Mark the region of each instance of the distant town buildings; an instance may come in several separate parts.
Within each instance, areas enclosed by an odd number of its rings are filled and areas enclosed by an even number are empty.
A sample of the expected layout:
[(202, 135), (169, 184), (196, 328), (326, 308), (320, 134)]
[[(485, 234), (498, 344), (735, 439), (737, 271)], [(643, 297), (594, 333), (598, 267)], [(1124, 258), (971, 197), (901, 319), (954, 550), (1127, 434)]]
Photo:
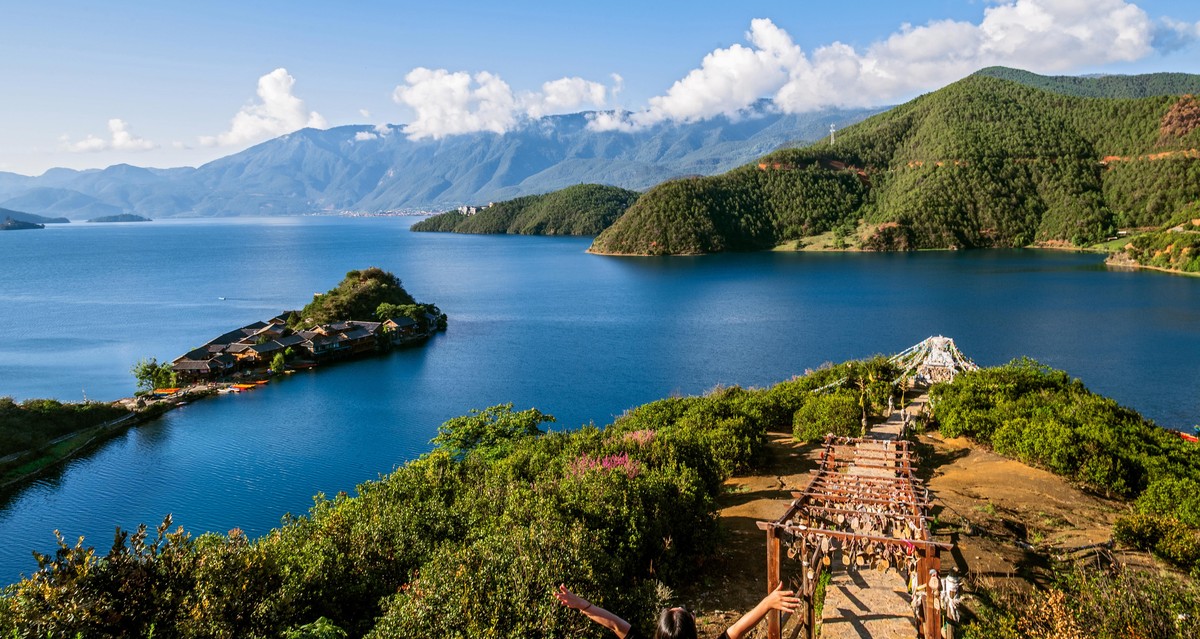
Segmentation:
[(494, 202), (490, 202), (484, 206), (474, 206), (464, 205), (457, 208), (458, 212), (466, 216), (470, 216), (482, 211), (493, 206)]

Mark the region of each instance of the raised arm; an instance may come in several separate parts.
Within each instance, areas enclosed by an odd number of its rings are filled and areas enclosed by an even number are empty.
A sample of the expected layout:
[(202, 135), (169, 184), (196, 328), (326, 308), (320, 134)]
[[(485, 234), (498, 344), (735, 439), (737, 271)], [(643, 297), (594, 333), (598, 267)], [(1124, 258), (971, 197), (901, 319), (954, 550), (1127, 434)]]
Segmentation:
[(753, 609), (745, 614), (726, 631), (728, 639), (740, 639), (762, 620), (770, 610), (777, 610), (792, 613), (800, 605), (801, 600), (793, 596), (795, 592), (782, 590), (782, 582)]
[(568, 589), (564, 585), (560, 585), (558, 591), (554, 595), (562, 605), (578, 610), (594, 622), (614, 632), (619, 639), (625, 639), (630, 630), (630, 624), (621, 618), (610, 612), (585, 600)]

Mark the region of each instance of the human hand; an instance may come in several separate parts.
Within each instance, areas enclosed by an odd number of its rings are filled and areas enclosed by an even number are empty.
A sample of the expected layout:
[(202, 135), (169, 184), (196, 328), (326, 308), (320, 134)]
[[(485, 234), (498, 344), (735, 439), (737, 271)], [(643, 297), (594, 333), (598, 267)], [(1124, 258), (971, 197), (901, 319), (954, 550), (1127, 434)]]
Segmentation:
[(789, 613), (793, 612), (799, 607), (802, 602), (799, 598), (795, 597), (795, 592), (790, 590), (783, 590), (783, 583), (781, 582), (776, 588), (764, 598), (763, 603), (767, 605), (769, 609), (777, 610)]
[(586, 608), (590, 608), (592, 604), (586, 600), (580, 597), (565, 587), (565, 585), (560, 584), (559, 588), (554, 594), (555, 598), (563, 605), (573, 609), (581, 610)]

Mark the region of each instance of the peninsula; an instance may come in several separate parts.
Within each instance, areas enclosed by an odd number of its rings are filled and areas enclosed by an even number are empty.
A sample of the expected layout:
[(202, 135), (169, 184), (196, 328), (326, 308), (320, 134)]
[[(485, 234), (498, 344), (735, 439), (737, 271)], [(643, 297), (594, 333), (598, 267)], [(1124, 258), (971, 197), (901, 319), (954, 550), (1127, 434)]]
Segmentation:
[(367, 269), (350, 271), (338, 286), (323, 294), (319, 294), (300, 311), (285, 311), (270, 319), (253, 323), (223, 334), (175, 359), (169, 368), (180, 382), (194, 384), (231, 378), (281, 373), (289, 369), (306, 368), (363, 355), (383, 352), (428, 338), (432, 333), (446, 328), (447, 318), (436, 305), (417, 303), (394, 274), (372, 267)]
[(593, 184), (580, 184), (542, 195), (532, 195), (481, 206), (462, 206), (455, 210), (436, 215), (413, 225), (410, 230), (486, 234), (558, 235), (594, 236), (613, 224), (640, 196), (638, 192), (613, 186)]
[(43, 229), (45, 228), (44, 224), (28, 222), (15, 219), (11, 217), (5, 217), (3, 223), (0, 223), (0, 230), (8, 231), (9, 230), (22, 230)]
[(433, 333), (447, 329), (447, 317), (436, 305), (416, 302), (394, 274), (375, 267), (349, 272), (338, 286), (317, 296), (300, 311), (289, 311), (226, 333), (166, 364), (153, 358), (141, 360), (131, 369), (140, 387), (135, 396), (113, 402), (64, 403), (50, 399), (30, 399), (19, 403), (7, 397), (0, 397), (0, 487), (37, 474), (138, 423), (144, 422), (189, 402), (223, 392), (240, 392), (267, 383), (266, 377), (390, 351), (427, 340)]

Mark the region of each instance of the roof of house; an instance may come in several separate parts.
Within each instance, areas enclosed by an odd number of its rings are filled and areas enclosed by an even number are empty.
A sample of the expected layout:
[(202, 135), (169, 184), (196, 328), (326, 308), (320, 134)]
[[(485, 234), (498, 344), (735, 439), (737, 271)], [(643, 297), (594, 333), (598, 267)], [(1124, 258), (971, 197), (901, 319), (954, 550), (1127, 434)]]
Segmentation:
[(381, 322), (360, 321), (353, 320), (348, 323), (361, 327), (373, 333), (377, 332), (379, 328), (382, 324)]
[(279, 342), (273, 340), (260, 344), (251, 345), (249, 349), (260, 355), (276, 351), (281, 349), (284, 347)]
[(241, 342), (229, 345), (226, 350), (231, 353), (241, 353), (251, 348), (254, 345), (252, 344), (251, 344)]
[(213, 358), (210, 361), (229, 366), (235, 365), (237, 361), (232, 355), (226, 354), (222, 354)]
[(361, 327), (354, 327), (349, 330), (342, 331), (343, 337), (348, 340), (357, 340), (367, 338), (372, 336), (371, 332)]
[(212, 369), (212, 366), (208, 360), (203, 361), (197, 360), (186, 359), (177, 362), (172, 366), (172, 370), (180, 372), (189, 371), (208, 371)]
[(242, 329), (237, 329), (223, 334), (205, 344), (209, 346), (216, 345), (227, 345), (235, 342), (245, 337), (245, 334)]
[(306, 338), (298, 334), (292, 334), (274, 340), (285, 347), (292, 346), (303, 343)]

